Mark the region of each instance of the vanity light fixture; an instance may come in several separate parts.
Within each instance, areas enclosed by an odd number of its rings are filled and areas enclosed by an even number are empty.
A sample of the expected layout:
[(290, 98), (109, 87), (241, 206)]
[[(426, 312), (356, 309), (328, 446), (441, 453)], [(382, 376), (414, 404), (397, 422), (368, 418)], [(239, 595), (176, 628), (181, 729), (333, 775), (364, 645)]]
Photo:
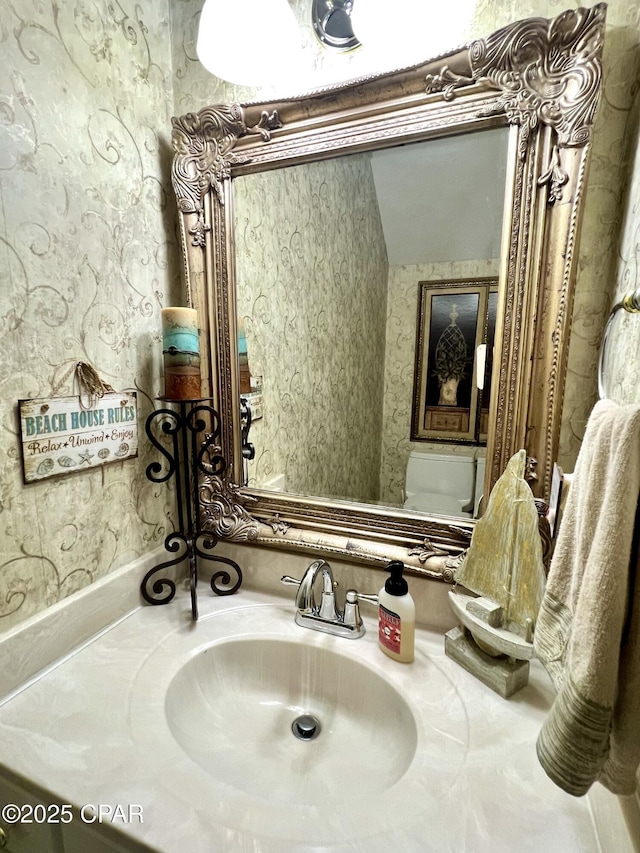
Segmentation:
[[(196, 50), (200, 62), (212, 74), (231, 83), (255, 88), (293, 86), (302, 91), (383, 71), (409, 67), (451, 48), (451, 44), (460, 39), (473, 15), (475, 0), (449, 0), (444, 13), (425, 0), (404, 0), (400, 6), (390, 8), (389, 0), (296, 0), (204, 0), (200, 18)], [(312, 47), (294, 13), (294, 5), (308, 4), (307, 18), (320, 45), (333, 55), (348, 54), (349, 60), (316, 64)]]

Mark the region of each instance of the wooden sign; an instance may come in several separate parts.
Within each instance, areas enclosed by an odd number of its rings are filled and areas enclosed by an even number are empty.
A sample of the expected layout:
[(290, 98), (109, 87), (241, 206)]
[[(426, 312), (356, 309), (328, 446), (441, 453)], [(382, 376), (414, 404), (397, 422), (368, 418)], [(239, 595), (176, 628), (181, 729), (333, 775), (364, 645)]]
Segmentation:
[(26, 483), (90, 468), (136, 456), (138, 450), (137, 427), (137, 393), (109, 393), (93, 401), (91, 408), (84, 408), (78, 396), (21, 400), (19, 405), (24, 479)]

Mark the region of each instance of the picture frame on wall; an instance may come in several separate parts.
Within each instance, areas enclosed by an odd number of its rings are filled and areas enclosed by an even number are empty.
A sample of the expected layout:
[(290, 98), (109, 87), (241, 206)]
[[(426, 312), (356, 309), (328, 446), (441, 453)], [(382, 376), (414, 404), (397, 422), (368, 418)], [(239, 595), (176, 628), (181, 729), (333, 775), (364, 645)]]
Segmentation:
[[(419, 290), (411, 434), (412, 441), (440, 441), (481, 444), (486, 442), (491, 380), (492, 356), (498, 301), (498, 278), (469, 278), (434, 282), (419, 282)], [(479, 363), (482, 367), (482, 376), (477, 375)]]

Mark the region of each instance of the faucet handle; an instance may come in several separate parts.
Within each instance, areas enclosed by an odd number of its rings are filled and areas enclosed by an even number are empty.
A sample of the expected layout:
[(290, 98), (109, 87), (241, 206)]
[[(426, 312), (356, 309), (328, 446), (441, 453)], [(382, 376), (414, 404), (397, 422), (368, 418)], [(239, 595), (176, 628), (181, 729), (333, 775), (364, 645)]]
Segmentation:
[(378, 595), (362, 594), (353, 589), (348, 589), (345, 594), (345, 603), (343, 619), (345, 625), (354, 627), (364, 634), (364, 627), (360, 613), (359, 602), (361, 600), (378, 605)]
[(300, 587), (301, 581), (292, 577), (287, 575), (281, 577), (281, 582), (285, 585), (291, 585)]
[(365, 594), (359, 593), (353, 590), (356, 594), (358, 600), (362, 600), (375, 605), (379, 605), (379, 598), (378, 594)]

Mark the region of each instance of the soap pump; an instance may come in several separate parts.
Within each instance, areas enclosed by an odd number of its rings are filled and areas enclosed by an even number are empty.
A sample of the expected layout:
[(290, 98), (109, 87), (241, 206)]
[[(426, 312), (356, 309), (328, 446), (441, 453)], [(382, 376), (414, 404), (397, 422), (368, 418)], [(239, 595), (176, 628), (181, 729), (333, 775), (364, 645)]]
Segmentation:
[(398, 661), (408, 663), (414, 659), (415, 622), (415, 604), (409, 592), (407, 583), (403, 576), (404, 564), (398, 560), (394, 560), (387, 565), (385, 570), (390, 572), (390, 576), (386, 581), (378, 596), (379, 606), (379, 643), (381, 650), (390, 657)]

